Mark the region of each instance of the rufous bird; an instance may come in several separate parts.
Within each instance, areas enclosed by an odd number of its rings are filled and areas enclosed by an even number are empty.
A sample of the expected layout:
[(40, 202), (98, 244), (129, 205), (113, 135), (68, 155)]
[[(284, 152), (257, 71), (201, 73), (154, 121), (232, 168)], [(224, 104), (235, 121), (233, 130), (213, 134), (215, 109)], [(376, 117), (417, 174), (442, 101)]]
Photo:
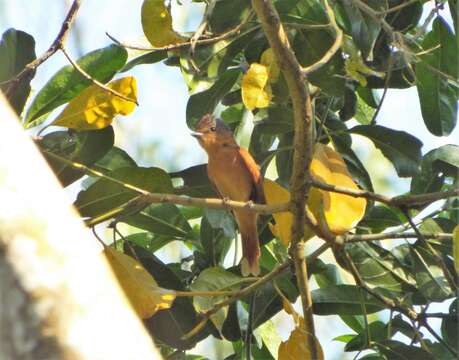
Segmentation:
[[(263, 188), (263, 178), (255, 161), (248, 151), (238, 145), (231, 130), (224, 121), (209, 114), (202, 116), (196, 127), (196, 132), (192, 134), (197, 139), (208, 155), (207, 173), (209, 178), (223, 198), (227, 198), (231, 200), (245, 202), (251, 201), (261, 204), (265, 203)], [(257, 227), (257, 213), (248, 210), (240, 209), (233, 211), (241, 235), (243, 255), (241, 262), (241, 272), (243, 276), (256, 275), (260, 273), (259, 263), (260, 249)]]

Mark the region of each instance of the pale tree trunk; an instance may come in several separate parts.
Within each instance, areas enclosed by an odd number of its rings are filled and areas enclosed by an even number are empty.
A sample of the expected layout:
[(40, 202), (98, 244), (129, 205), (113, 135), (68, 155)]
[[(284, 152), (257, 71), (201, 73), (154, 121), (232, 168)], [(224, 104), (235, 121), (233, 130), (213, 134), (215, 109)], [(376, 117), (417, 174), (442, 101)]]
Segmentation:
[(22, 129), (16, 117), (0, 93), (0, 360), (43, 359), (105, 359), (109, 360), (156, 359), (161, 358), (150, 337), (128, 303), (106, 262), (100, 255), (100, 250), (70, 205), (62, 188), (30, 138)]

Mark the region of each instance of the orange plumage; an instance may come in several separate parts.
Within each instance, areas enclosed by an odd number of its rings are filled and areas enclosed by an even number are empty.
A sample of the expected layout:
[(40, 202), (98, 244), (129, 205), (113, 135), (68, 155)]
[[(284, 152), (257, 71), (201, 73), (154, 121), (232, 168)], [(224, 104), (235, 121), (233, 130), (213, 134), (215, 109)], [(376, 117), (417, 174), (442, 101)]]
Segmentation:
[[(208, 176), (215, 185), (221, 196), (232, 200), (245, 202), (250, 200), (259, 203), (265, 203), (261, 174), (255, 161), (248, 151), (237, 144), (231, 131), (223, 121), (207, 114), (197, 124), (195, 136), (208, 155)], [(260, 249), (257, 228), (257, 214), (246, 210), (234, 210), (234, 215), (241, 234), (243, 253), (243, 258), (241, 262), (241, 271), (244, 276), (251, 274), (258, 275), (260, 271), (259, 266)]]

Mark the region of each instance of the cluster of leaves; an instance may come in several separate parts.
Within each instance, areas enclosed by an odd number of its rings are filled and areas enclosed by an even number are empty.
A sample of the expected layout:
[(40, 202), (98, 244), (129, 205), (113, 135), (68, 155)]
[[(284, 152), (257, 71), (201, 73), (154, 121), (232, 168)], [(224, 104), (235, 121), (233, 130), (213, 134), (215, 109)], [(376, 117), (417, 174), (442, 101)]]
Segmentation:
[[(122, 207), (137, 194), (132, 186), (151, 192), (206, 197), (216, 196), (207, 178), (205, 164), (170, 173), (156, 167), (140, 167), (124, 150), (114, 146), (114, 131), (110, 125), (116, 115), (127, 115), (134, 110), (136, 97), (135, 79), (129, 76), (110, 82), (114, 77), (143, 64), (163, 63), (179, 69), (191, 93), (186, 110), (186, 124), (192, 129), (203, 114), (217, 112), (236, 133), (242, 132), (246, 115), (251, 111), (254, 126), (250, 136), (249, 149), (264, 173), (270, 163), (274, 163), (278, 178), (265, 184), (268, 202), (288, 201), (288, 184), (292, 169), (293, 115), (285, 80), (279, 70), (260, 26), (253, 15), (250, 0), (221, 0), (208, 7), (205, 37), (209, 38), (239, 28), (231, 36), (197, 46), (192, 55), (187, 47), (159, 48), (128, 61), (128, 52), (116, 44), (84, 54), (77, 62), (90, 76), (133, 100), (128, 102), (96, 86), (71, 65), (62, 68), (42, 87), (24, 111), (30, 91), (31, 77), (26, 77), (11, 90), (7, 82), (36, 58), (33, 36), (12, 28), (4, 33), (0, 45), (0, 86), (27, 129), (50, 124), (68, 129), (50, 132), (36, 142), (63, 185), (67, 186), (87, 175), (81, 164), (104, 174), (102, 178), (87, 177), (75, 202), (81, 216), (95, 223), (99, 217), (122, 210), (118, 221), (131, 225), (138, 232), (123, 238), (123, 246), (118, 249), (136, 258), (137, 262), (107, 248), (106, 253), (127, 293), (138, 295), (130, 298), (165, 356), (190, 349), (209, 335), (233, 342), (235, 360), (245, 354), (249, 298), (243, 298), (215, 313), (202, 329), (191, 337), (184, 337), (199, 321), (200, 315), (223, 299), (225, 295), (172, 298), (185, 291), (230, 291), (240, 289), (245, 282), (236, 266), (224, 270), (223, 262), (236, 235), (235, 223), (227, 212), (156, 203), (136, 212)], [(411, 134), (375, 124), (374, 115), (381, 104), (375, 89), (417, 87), (424, 124), (433, 135), (446, 136), (455, 128), (457, 117), (457, 36), (438, 11), (430, 31), (424, 34), (419, 24), (424, 1), (390, 0), (364, 2), (378, 13), (409, 2), (381, 17), (394, 31), (390, 34), (375, 20), (350, 0), (331, 1), (338, 25), (345, 34), (342, 46), (325, 65), (308, 76), (313, 94), (318, 148), (315, 158), (318, 177), (327, 183), (373, 191), (371, 177), (352, 148), (353, 134), (368, 138), (393, 165), (399, 176), (411, 178), (410, 195), (457, 188), (459, 161), (459, 146), (446, 145), (422, 155), (422, 142)], [(441, 343), (423, 339), (416, 327), (400, 314), (392, 313), (388, 321), (370, 320), (366, 316), (387, 309), (386, 305), (356, 286), (343, 283), (338, 265), (317, 259), (308, 266), (318, 285), (312, 296), (315, 315), (337, 315), (354, 332), (335, 339), (345, 343), (345, 351), (368, 351), (359, 359), (438, 358), (454, 358), (445, 345), (457, 350), (457, 318), (455, 300), (441, 323)], [(429, 240), (429, 244), (418, 240), (412, 243), (404, 242), (389, 250), (380, 243), (356, 243), (345, 246), (362, 278), (375, 292), (406, 305), (425, 310), (432, 303), (453, 299), (454, 295), (432, 251), (433, 247), (453, 275), (452, 242)], [(283, 345), (270, 318), (283, 309), (291, 313), (297, 325), (303, 321), (285, 303), (293, 302), (299, 297), (294, 272), (289, 270), (255, 292), (254, 303), (252, 356), (257, 359), (286, 358), (305, 341), (299, 325)], [(317, 190), (310, 197), (310, 210), (336, 233), (343, 233), (356, 226), (356, 233), (367, 234), (379, 233), (392, 226), (406, 225), (406, 219), (401, 210)], [(299, 62), (306, 67), (320, 60), (335, 40), (323, 1), (278, 0), (274, 2)], [(286, 259), (289, 239), (289, 213), (261, 217), (259, 232), (262, 245), (261, 266), (264, 275)], [(187, 38), (173, 31), (171, 14), (162, 0), (145, 0), (142, 7), (142, 23), (146, 37), (155, 48), (187, 42)], [(443, 208), (422, 219), (420, 229), (429, 232), (452, 232), (457, 222), (458, 199), (447, 201)], [(163, 263), (154, 253), (175, 240), (183, 242), (193, 254), (187, 267), (182, 263)], [(456, 0), (449, 0), (449, 5), (457, 29)], [(64, 110), (50, 121), (57, 108), (65, 104)], [(411, 340), (402, 343), (400, 333)], [(350, 126), (352, 118), (359, 124)]]

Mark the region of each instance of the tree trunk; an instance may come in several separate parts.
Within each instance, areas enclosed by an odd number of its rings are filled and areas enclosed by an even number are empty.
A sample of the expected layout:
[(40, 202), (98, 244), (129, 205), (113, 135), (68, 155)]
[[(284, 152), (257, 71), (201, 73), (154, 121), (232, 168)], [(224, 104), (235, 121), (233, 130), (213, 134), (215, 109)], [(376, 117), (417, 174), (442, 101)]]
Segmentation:
[(62, 188), (38, 150), (24, 131), (1, 93), (0, 96), (0, 360), (81, 359), (160, 359), (159, 354), (142, 324), (133, 311), (96, 244), (68, 201)]

